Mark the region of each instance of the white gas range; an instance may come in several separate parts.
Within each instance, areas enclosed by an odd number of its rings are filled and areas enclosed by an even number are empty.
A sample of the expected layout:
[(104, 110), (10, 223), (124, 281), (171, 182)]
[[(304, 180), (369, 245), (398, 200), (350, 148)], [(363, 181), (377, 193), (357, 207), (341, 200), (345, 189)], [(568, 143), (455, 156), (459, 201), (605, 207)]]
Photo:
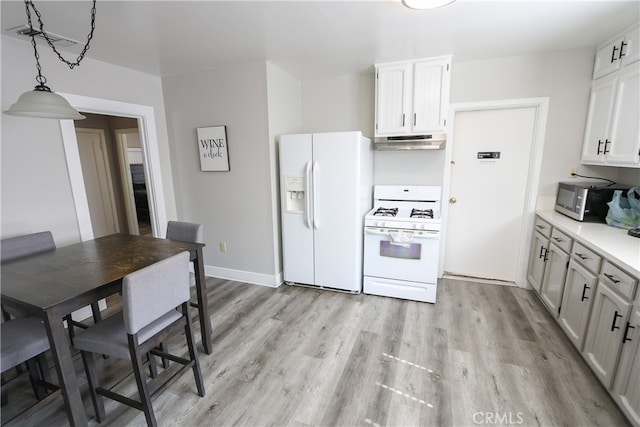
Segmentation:
[(411, 186), (377, 185), (374, 189), (374, 208), (365, 216), (364, 239), (364, 274), (363, 289), (364, 293), (435, 303), (436, 299), (438, 264), (440, 249), (440, 214), (441, 186)]

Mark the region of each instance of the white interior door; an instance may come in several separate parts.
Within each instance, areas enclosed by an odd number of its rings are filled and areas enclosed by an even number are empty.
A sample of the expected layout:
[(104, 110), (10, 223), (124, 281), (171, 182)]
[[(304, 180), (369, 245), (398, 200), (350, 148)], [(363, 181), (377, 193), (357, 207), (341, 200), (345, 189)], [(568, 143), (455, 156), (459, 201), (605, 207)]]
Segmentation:
[(116, 136), (120, 166), (122, 187), (124, 198), (129, 234), (139, 235), (140, 233), (136, 209), (133, 185), (129, 165), (133, 163), (142, 163), (142, 153), (140, 148), (129, 148), (130, 143), (133, 139), (133, 146), (140, 147), (140, 141), (139, 134), (137, 129), (117, 129)]
[(445, 274), (517, 283), (521, 262), (523, 241), (527, 222), (527, 195), (531, 161), (535, 137), (537, 108), (533, 107), (506, 108), (462, 111), (455, 113), (451, 169), (444, 270)]
[(108, 156), (105, 145), (105, 137), (103, 131), (99, 129), (76, 129), (79, 152), (89, 209), (93, 233), (95, 238), (119, 232), (119, 225), (115, 208), (115, 200), (112, 185)]

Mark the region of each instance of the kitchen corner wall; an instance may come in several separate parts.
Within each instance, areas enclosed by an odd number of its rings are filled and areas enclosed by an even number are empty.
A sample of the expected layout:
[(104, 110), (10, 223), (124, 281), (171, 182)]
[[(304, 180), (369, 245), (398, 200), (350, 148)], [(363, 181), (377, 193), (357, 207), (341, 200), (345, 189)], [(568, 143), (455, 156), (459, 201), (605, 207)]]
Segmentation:
[[(203, 223), (205, 232), (205, 271), (207, 275), (274, 286), (279, 284), (279, 250), (276, 211), (273, 206), (279, 200), (274, 185), (275, 144), (269, 130), (267, 68), (264, 61), (230, 64), (198, 73), (164, 78), (163, 83), (178, 216), (180, 220)], [(230, 167), (230, 172), (201, 172), (200, 167), (196, 128), (218, 125), (226, 126)], [(277, 117), (280, 110), (274, 107), (274, 127), (278, 122)], [(220, 251), (220, 242), (226, 243), (226, 252)], [(276, 71), (272, 70), (272, 80), (277, 81)]]

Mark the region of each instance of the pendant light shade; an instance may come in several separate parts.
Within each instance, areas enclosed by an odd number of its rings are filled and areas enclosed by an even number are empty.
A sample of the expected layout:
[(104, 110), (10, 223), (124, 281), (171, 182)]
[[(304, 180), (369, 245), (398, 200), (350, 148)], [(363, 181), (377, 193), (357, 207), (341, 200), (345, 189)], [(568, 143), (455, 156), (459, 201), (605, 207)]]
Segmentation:
[(8, 115), (31, 117), (57, 119), (69, 119), (73, 120), (86, 119), (76, 110), (61, 96), (52, 92), (45, 86), (36, 86), (35, 90), (23, 93), (13, 105), (7, 110), (3, 112)]
[(441, 7), (451, 3), (456, 0), (402, 0), (403, 4), (408, 7), (414, 9), (433, 9)]

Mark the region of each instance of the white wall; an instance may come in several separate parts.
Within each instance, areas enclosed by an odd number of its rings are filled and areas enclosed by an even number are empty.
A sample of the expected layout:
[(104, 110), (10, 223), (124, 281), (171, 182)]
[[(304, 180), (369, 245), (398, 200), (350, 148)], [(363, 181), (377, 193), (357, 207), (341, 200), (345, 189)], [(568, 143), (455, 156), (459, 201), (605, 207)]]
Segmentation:
[[(0, 234), (2, 238), (36, 231), (51, 230), (57, 245), (61, 246), (79, 241), (80, 237), (63, 148), (59, 121), (8, 116), (3, 114), (1, 118), (1, 209)], [(44, 74), (53, 91), (152, 106), (155, 111), (160, 156), (167, 209), (167, 214), (170, 218), (175, 216), (175, 210), (161, 80), (156, 77), (86, 58), (78, 68), (71, 70), (45, 47), (39, 49)], [(1, 107), (3, 111), (16, 101), (19, 95), (35, 86), (35, 66), (32, 47), (29, 42), (1, 36)]]
[[(301, 129), (301, 117), (302, 109), (301, 86), (300, 81), (283, 70), (268, 62), (266, 68), (267, 81), (270, 164), (270, 174), (272, 193), (272, 207), (274, 258), (274, 264), (275, 272), (279, 275), (282, 270), (281, 243), (281, 235), (280, 200), (278, 143), (280, 134), (300, 133)], [(276, 281), (279, 285), (283, 279), (279, 277)]]
[[(272, 150), (268, 127), (266, 69), (264, 61), (231, 64), (199, 73), (164, 78), (162, 82), (165, 96), (178, 215), (181, 220), (198, 222), (204, 225), (206, 246), (204, 251), (206, 274), (265, 284), (273, 283), (276, 273), (275, 258), (272, 180), (271, 172)], [(196, 128), (215, 125), (226, 125), (230, 165), (230, 172), (201, 172), (196, 135)], [(227, 242), (227, 253), (219, 252), (219, 242)]]

